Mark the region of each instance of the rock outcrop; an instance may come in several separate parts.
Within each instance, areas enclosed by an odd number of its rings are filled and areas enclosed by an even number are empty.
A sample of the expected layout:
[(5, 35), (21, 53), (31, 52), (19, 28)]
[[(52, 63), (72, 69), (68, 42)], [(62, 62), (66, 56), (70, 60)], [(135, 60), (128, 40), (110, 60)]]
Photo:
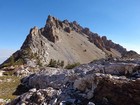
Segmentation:
[[(45, 68), (40, 71), (39, 72), (26, 77), (21, 80), (22, 87), (24, 87), (28, 88), (27, 92), (22, 94), (17, 98), (8, 104), (9, 105), (16, 105), (14, 104), (21, 105), (21, 104), (28, 105), (32, 104), (37, 105), (49, 105), (47, 104), (54, 105), (129, 105), (139, 105), (140, 103), (140, 89), (139, 91), (140, 85), (140, 63), (136, 61), (108, 60), (98, 60), (100, 61), (95, 61), (88, 64), (84, 64), (71, 70), (58, 69), (54, 68)], [(21, 91), (21, 89), (17, 87), (17, 91)]]
[(140, 59), (140, 55), (136, 52), (131, 50), (132, 51), (129, 51), (123, 54), (122, 57), (124, 59), (136, 59), (134, 60), (139, 59)]
[(83, 63), (87, 63), (93, 60), (107, 57), (108, 56), (119, 57), (126, 52), (126, 49), (119, 45), (114, 43), (110, 40), (108, 40), (105, 36), (101, 37), (97, 34), (92, 32), (87, 28), (84, 28), (77, 23), (76, 21), (72, 22), (70, 22), (67, 20), (61, 21), (55, 17), (49, 16), (46, 22), (45, 27), (38, 29), (35, 25), (35, 27), (31, 29), (29, 34), (21, 47), (21, 49), (13, 54), (10, 58), (1, 65), (1, 67), (7, 66), (16, 65), (26, 64), (31, 66), (38, 65), (47, 65), (50, 61), (51, 59), (63, 61), (65, 62), (65, 64), (78, 62)]

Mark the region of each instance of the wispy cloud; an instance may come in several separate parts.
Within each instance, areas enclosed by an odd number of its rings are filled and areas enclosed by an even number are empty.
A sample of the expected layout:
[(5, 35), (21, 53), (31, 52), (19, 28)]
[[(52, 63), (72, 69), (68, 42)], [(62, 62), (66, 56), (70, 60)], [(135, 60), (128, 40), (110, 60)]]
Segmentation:
[(9, 49), (0, 49), (0, 65), (2, 63), (16, 51), (17, 50)]
[(0, 64), (1, 64), (9, 57), (2, 57), (4, 58), (0, 57)]
[(16, 50), (6, 49), (0, 49), (0, 57), (7, 57), (13, 54)]

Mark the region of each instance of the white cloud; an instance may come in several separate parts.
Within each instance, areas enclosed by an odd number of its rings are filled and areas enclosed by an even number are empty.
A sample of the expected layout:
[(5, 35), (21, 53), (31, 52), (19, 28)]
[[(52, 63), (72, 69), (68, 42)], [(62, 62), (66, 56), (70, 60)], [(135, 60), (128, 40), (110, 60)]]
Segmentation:
[(0, 64), (4, 62), (8, 57), (2, 57), (4, 58), (0, 57)]
[(8, 57), (12, 55), (16, 50), (4, 49), (0, 49), (0, 57)]
[(0, 65), (2, 63), (16, 51), (17, 50), (4, 49), (0, 49)]

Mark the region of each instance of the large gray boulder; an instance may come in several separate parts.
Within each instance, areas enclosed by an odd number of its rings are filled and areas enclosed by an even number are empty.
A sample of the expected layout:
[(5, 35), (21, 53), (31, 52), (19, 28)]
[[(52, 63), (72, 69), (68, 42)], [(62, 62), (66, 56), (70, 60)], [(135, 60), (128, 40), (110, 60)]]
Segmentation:
[(133, 74), (139, 74), (139, 69), (140, 65), (137, 63), (118, 61), (114, 61), (110, 62), (110, 61), (101, 60), (91, 63), (82, 65), (71, 70), (60, 69), (50, 68), (46, 68), (42, 70), (37, 73), (33, 74), (22, 79), (21, 84), (24, 86), (28, 87), (29, 90), (25, 93), (21, 94), (18, 98), (14, 100), (10, 103), (7, 105), (16, 105), (14, 104), (20, 105), (22, 104), (27, 105), (31, 104), (38, 105), (92, 105), (105, 105), (139, 105), (140, 103), (140, 95), (139, 97), (140, 91), (139, 92), (140, 84), (140, 78), (139, 78)]

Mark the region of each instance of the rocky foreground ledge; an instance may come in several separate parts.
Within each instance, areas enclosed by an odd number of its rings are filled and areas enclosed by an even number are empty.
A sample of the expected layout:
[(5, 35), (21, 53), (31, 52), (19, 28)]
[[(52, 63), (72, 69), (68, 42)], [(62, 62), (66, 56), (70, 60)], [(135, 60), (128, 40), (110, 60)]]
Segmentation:
[(106, 60), (100, 60), (88, 64), (84, 64), (71, 70), (60, 69), (56, 68), (45, 68), (40, 71), (39, 72), (26, 77), (21, 80), (21, 85), (19, 85), (15, 93), (16, 94), (22, 94), (14, 100), (7, 104), (8, 105), (140, 105), (140, 65), (139, 61), (118, 61), (114, 60), (110, 61)]

